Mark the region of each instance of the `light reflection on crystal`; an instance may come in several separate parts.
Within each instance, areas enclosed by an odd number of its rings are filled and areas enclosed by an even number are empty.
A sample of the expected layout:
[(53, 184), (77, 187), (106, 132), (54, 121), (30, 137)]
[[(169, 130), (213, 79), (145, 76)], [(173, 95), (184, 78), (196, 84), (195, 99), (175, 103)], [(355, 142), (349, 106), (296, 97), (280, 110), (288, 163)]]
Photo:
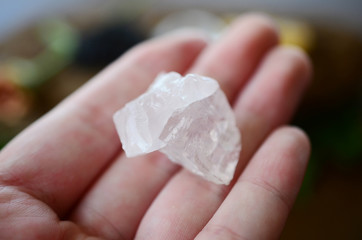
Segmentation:
[(196, 174), (201, 176), (210, 181), (220, 184), (229, 184), (233, 176), (241, 148), (241, 137), (235, 123), (235, 117), (226, 97), (215, 80), (194, 74), (189, 74), (184, 77), (177, 73), (173, 72), (166, 74), (160, 74), (155, 81), (145, 93), (127, 104), (114, 114), (114, 121), (124, 149), (127, 156), (132, 157), (158, 150), (166, 154), (170, 160), (179, 164)]

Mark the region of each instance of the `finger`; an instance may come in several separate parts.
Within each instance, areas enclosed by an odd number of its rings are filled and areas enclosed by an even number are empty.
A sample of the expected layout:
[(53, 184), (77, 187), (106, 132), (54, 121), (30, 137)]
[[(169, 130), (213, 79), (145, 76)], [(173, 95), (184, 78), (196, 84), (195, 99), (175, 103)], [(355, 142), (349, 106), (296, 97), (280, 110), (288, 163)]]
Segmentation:
[(169, 161), (166, 156), (157, 152), (134, 158), (128, 158), (123, 154), (117, 159), (95, 184), (85, 196), (71, 215), (71, 220), (81, 226), (91, 235), (98, 236), (108, 239), (132, 239), (143, 216), (149, 206), (162, 188), (177, 170), (179, 170), (179, 166)]
[(230, 102), (234, 101), (236, 95), (249, 78), (266, 52), (278, 43), (278, 36), (276, 33), (276, 28), (271, 20), (262, 15), (256, 14), (248, 14), (237, 19), (230, 27), (222, 40), (215, 43), (204, 51), (193, 66), (189, 71), (195, 73), (209, 76), (219, 81), (220, 87), (224, 91)]
[(268, 134), (277, 127), (288, 122), (297, 108), (302, 96), (310, 81), (312, 68), (308, 56), (298, 48), (292, 47), (278, 47), (272, 50), (263, 63), (260, 69), (250, 82), (238, 99), (234, 107), (236, 117), (239, 129), (241, 129), (243, 136), (243, 152), (236, 171), (236, 175), (239, 176), (245, 165), (257, 148)]
[[(74, 213), (73, 218), (77, 223), (88, 229), (95, 235), (102, 236), (109, 239), (116, 238), (120, 234), (127, 239), (132, 239), (143, 216), (155, 197), (177, 169), (176, 165), (166, 161), (159, 155), (152, 155), (135, 159), (120, 158), (121, 163), (115, 163), (102, 177), (86, 196)], [(261, 51), (265, 52), (273, 44), (277, 43), (277, 37), (274, 31), (274, 26), (262, 17), (249, 16), (243, 18), (233, 25), (225, 36), (221, 38), (219, 43), (207, 47), (202, 54), (201, 58), (197, 60), (196, 66), (193, 66), (189, 72), (207, 73), (206, 69), (213, 68), (214, 62), (209, 59), (211, 57), (216, 59), (216, 64), (220, 64), (219, 59), (224, 57), (223, 48), (229, 52), (229, 57), (233, 59), (239, 64), (245, 59), (248, 59), (247, 68), (241, 68), (234, 63), (230, 67), (228, 62), (225, 66), (232, 75), (219, 79), (217, 73), (210, 72), (210, 76), (217, 78), (230, 98), (247, 79), (247, 77), (260, 59), (262, 54)], [(110, 189), (118, 189), (111, 197), (105, 198)], [(107, 216), (107, 222), (104, 218), (98, 217), (90, 212), (96, 212), (101, 213), (97, 215)], [(237, 84), (231, 84), (232, 81), (241, 82)], [(250, 48), (255, 52), (249, 52)], [(131, 213), (128, 209), (134, 209)], [(112, 231), (108, 230), (110, 228), (114, 229)], [(236, 48), (235, 45), (241, 45)]]
[(266, 141), (253, 158), (227, 197), (213, 217), (197, 237), (197, 240), (217, 238), (218, 239), (278, 239), (288, 215), (291, 209), (300, 187), (309, 157), (310, 148), (308, 139), (302, 131), (295, 128), (285, 127), (274, 132)]
[[(299, 51), (294, 49), (278, 47), (269, 53), (260, 66), (257, 72), (243, 90), (235, 105), (235, 112), (238, 125), (243, 135), (244, 149), (241, 154), (240, 162), (236, 175), (240, 172), (262, 141), (274, 127), (288, 120), (308, 82), (310, 71), (309, 61), (305, 55)], [(229, 191), (230, 186), (226, 187), (207, 182), (183, 169), (173, 177), (155, 200), (143, 219), (137, 234), (141, 238), (148, 236), (167, 236), (174, 239), (192, 239), (201, 230), (217, 209)], [(254, 109), (246, 103), (256, 101), (260, 107)], [(151, 223), (163, 222), (164, 228), (158, 228)], [(275, 114), (265, 114), (265, 109), (274, 109)], [(187, 232), (182, 231), (187, 228)]]
[(120, 144), (112, 122), (112, 113), (144, 91), (157, 74), (161, 71), (185, 71), (205, 45), (204, 37), (179, 34), (175, 34), (149, 41), (132, 50), (100, 74), (44, 117), (24, 131), (1, 152), (0, 159), (0, 184), (19, 186), (25, 191), (48, 204), (58, 213), (62, 215), (73, 205), (106, 164), (119, 150)]

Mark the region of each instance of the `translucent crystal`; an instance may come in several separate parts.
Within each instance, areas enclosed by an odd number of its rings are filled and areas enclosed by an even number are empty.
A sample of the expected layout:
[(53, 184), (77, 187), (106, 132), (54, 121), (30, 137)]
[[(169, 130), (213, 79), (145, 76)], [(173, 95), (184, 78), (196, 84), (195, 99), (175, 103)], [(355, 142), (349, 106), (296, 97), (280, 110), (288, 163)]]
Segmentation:
[(238, 161), (241, 148), (241, 139), (239, 131), (235, 123), (235, 117), (226, 97), (220, 88), (216, 80), (194, 74), (189, 74), (184, 77), (177, 73), (173, 72), (165, 74), (160, 74), (145, 93), (127, 104), (114, 114), (113, 118), (125, 152), (128, 158), (158, 150), (166, 154), (170, 160), (181, 165), (196, 174), (201, 176), (210, 181), (220, 184), (229, 184), (233, 176)]

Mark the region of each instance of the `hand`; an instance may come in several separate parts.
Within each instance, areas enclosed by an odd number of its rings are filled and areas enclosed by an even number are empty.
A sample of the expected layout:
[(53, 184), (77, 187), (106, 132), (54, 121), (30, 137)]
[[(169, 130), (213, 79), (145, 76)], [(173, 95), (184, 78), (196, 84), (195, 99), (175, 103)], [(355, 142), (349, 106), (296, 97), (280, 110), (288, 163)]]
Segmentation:
[[(302, 131), (293, 127), (279, 127), (290, 119), (305, 88), (309, 81), (311, 69), (309, 61), (301, 51), (294, 48), (277, 46), (278, 38), (273, 24), (265, 17), (257, 15), (247, 15), (237, 20), (219, 41), (208, 45), (203, 35), (195, 32), (180, 32), (147, 41), (131, 50), (55, 108), (24, 131), (3, 149), (0, 155), (0, 239), (7, 239), (145, 239), (224, 239), (274, 239), (279, 236), (300, 187), (309, 156), (309, 141)], [(242, 133), (243, 147), (240, 160), (232, 184), (227, 186), (210, 183), (170, 162), (158, 152), (131, 159), (125, 157), (112, 121), (112, 114), (126, 103), (144, 92), (159, 71), (193, 72), (216, 78), (233, 106), (238, 126)]]

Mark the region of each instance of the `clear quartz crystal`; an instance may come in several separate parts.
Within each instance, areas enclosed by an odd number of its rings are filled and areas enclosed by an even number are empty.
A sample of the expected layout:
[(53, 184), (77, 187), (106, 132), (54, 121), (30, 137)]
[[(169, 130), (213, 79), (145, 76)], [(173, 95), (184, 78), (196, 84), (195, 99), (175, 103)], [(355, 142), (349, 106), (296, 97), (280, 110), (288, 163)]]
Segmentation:
[(128, 158), (158, 150), (164, 153), (173, 161), (208, 180), (218, 184), (229, 184), (233, 176), (238, 161), (241, 148), (241, 137), (235, 122), (235, 117), (226, 97), (220, 88), (216, 80), (194, 74), (189, 74), (184, 77), (177, 73), (173, 72), (165, 74), (160, 74), (146, 92), (134, 100), (128, 103), (121, 109), (114, 114), (113, 118), (125, 152)]

